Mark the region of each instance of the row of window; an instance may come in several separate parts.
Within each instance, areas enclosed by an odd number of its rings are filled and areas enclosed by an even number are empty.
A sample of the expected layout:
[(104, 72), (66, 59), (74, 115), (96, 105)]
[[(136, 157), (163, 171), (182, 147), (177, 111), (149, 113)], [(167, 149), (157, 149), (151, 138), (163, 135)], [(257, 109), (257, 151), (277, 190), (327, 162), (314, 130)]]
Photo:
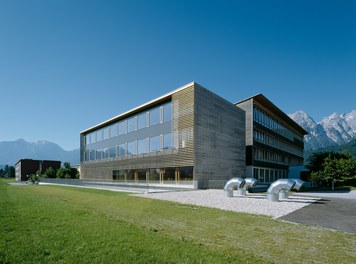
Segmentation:
[(253, 132), (253, 137), (255, 141), (265, 144), (270, 146), (287, 152), (301, 157), (303, 156), (303, 150), (297, 148), (292, 145), (282, 141), (269, 134), (260, 131), (256, 129)]
[(193, 179), (193, 166), (188, 166), (186, 167), (181, 167), (173, 168), (175, 167), (159, 168), (142, 169), (122, 170), (113, 170), (112, 176), (113, 180), (124, 182), (130, 182), (153, 183), (186, 183), (191, 184)]
[(293, 141), (294, 141), (295, 138), (302, 142), (303, 142), (303, 137), (299, 135), (298, 135), (287, 128), (274, 119), (265, 111), (261, 109), (256, 106), (254, 106), (253, 113), (253, 120), (262, 125), (283, 136)]
[(87, 148), (85, 152), (85, 161), (91, 161), (119, 157), (130, 156), (152, 152), (155, 152), (173, 148), (172, 133), (164, 134), (147, 138), (124, 143), (119, 145), (113, 146), (107, 148), (93, 149)]
[(85, 141), (86, 145), (92, 144), (98, 142), (122, 135), (142, 129), (149, 127), (154, 126), (158, 124), (172, 120), (172, 103), (168, 102), (160, 106), (155, 107), (132, 116), (122, 120), (103, 128), (87, 134), (85, 137)]
[(273, 182), (279, 179), (284, 178), (288, 178), (288, 172), (283, 170), (276, 170), (265, 168), (254, 168), (253, 171), (253, 177), (259, 181), (260, 182)]
[(253, 152), (254, 158), (254, 160), (272, 163), (284, 165), (293, 166), (302, 165), (303, 160), (302, 158), (298, 160), (298, 159), (291, 158), (284, 155), (278, 154), (274, 152), (262, 149), (256, 148), (255, 147)]

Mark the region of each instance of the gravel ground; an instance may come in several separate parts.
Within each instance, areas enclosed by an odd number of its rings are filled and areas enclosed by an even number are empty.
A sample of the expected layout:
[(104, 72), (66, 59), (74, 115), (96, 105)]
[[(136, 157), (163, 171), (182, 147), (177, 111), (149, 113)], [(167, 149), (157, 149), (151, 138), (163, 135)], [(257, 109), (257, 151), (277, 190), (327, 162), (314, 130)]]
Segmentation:
[(211, 189), (209, 190), (177, 191), (173, 192), (160, 192), (140, 194), (133, 194), (136, 196), (147, 198), (165, 200), (186, 204), (191, 204), (201, 206), (209, 207), (238, 212), (244, 212), (254, 214), (260, 214), (270, 216), (274, 218), (278, 218), (304, 207), (320, 199), (319, 198), (313, 197), (290, 196), (290, 199), (277, 202), (271, 202), (267, 200), (266, 195), (254, 194), (246, 194), (248, 196), (238, 197), (235, 192), (233, 197), (224, 197), (224, 190), (215, 190)]

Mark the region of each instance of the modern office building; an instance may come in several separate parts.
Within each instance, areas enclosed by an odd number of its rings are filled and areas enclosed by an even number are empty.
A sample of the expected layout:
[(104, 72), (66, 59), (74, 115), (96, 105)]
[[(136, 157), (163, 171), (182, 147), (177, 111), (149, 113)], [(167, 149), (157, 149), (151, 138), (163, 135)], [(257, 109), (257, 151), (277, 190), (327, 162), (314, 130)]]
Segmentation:
[(245, 111), (208, 90), (198, 84), (193, 82), (165, 95), (81, 132), (81, 179), (110, 180), (129, 183), (168, 184), (180, 184), (189, 185), (197, 189), (206, 188), (222, 188), (229, 178), (245, 175)]
[(270, 183), (280, 178), (288, 178), (288, 172), (290, 167), (299, 166), (303, 165), (303, 154), (304, 148), (303, 137), (308, 133), (262, 94), (259, 94), (234, 104), (238, 107), (242, 109), (246, 112), (246, 177), (254, 177), (260, 182)]
[(15, 176), (17, 181), (24, 181), (28, 180), (29, 175), (34, 174), (35, 174), (39, 171), (41, 173), (45, 172), (49, 167), (51, 167), (56, 170), (60, 168), (61, 164), (61, 161), (47, 160), (42, 160), (24, 159), (20, 159), (15, 165)]

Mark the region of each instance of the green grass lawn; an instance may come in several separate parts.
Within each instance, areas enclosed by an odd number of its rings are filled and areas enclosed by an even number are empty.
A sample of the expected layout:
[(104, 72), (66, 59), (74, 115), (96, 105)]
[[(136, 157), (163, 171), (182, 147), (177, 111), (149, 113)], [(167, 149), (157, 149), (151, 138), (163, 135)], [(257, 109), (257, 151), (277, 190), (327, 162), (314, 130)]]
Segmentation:
[(9, 186), (5, 180), (0, 180), (0, 263), (180, 263), (351, 263), (356, 263), (356, 235), (333, 231), (322, 228), (286, 223), (263, 216), (259, 216), (149, 199), (134, 197), (126, 193), (66, 187), (38, 185), (24, 186)]

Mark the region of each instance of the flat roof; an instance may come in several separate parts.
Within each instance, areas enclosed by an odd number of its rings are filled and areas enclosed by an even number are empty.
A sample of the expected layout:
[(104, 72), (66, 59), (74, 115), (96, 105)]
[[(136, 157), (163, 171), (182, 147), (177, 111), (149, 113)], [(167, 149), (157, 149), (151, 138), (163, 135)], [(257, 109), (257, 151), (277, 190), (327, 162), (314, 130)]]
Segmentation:
[(308, 134), (309, 133), (305, 130), (298, 124), (286, 114), (279, 108), (268, 99), (261, 93), (258, 94), (243, 100), (236, 103), (234, 104), (236, 105), (251, 100), (255, 100), (269, 110), (282, 118), (283, 121), (296, 130), (304, 135)]
[(103, 127), (111, 123), (113, 123), (123, 118), (141, 110), (149, 107), (164, 101), (171, 97), (173, 94), (178, 92), (182, 90), (195, 85), (199, 85), (199, 84), (193, 81), (168, 93), (161, 96), (141, 105), (134, 108), (130, 110), (116, 116), (100, 123), (96, 125), (82, 131), (79, 133), (84, 134), (93, 131), (101, 127)]

